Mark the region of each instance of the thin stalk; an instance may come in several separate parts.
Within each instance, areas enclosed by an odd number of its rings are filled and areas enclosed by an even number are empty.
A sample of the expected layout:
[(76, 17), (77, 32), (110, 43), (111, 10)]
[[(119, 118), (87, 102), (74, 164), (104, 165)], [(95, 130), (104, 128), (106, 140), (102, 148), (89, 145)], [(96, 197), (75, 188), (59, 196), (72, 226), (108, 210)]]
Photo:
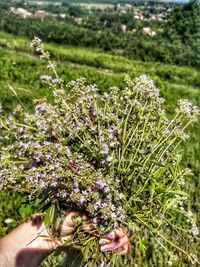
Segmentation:
[(38, 131), (38, 129), (34, 127), (22, 124), (18, 123), (15, 122), (15, 125), (23, 127), (36, 131)]
[[(166, 129), (165, 130), (165, 131), (169, 129), (169, 128), (178, 117), (179, 116), (181, 112), (179, 110), (174, 117), (168, 125)], [(164, 127), (164, 126), (163, 125), (163, 127)], [(162, 131), (162, 128), (161, 129)]]
[[(163, 152), (160, 156), (159, 159), (160, 160), (165, 153), (172, 144), (173, 144), (177, 137), (175, 137)], [(191, 121), (189, 121), (184, 127), (182, 130), (183, 131), (190, 125)]]
[[(139, 126), (140, 123), (139, 120), (136, 126), (137, 127), (131, 127), (131, 128), (128, 134), (127, 133), (126, 141), (125, 139), (122, 145), (122, 152), (118, 168), (120, 167), (122, 160), (123, 162), (123, 157), (129, 145), (133, 138), (135, 133), (137, 130)], [(144, 106), (141, 112), (140, 111), (139, 118), (142, 114), (143, 115), (145, 109), (147, 105), (147, 101), (146, 101)], [(131, 136), (131, 137), (125, 147), (124, 146), (128, 139), (130, 135), (130, 133), (132, 135)], [(133, 129), (135, 130), (132, 132)], [(135, 100), (134, 103), (135, 105)]]
[(142, 134), (137, 148), (136, 151), (136, 152), (133, 157), (130, 161), (129, 166), (128, 164), (128, 169), (131, 165), (133, 161), (134, 163), (134, 161), (138, 154), (138, 152), (141, 146), (145, 131), (148, 121), (149, 121), (150, 113), (148, 113), (147, 117), (146, 117), (144, 125)]
[[(99, 118), (98, 114), (98, 110), (96, 100), (94, 103), (95, 110), (96, 112), (97, 122), (98, 128), (97, 126), (98, 132), (98, 136), (100, 135), (101, 127)], [(101, 145), (101, 143), (99, 138), (98, 138), (98, 142), (99, 148)]]
[(159, 145), (159, 141), (162, 139), (159, 140), (157, 145), (155, 149), (154, 147), (154, 150), (148, 155), (144, 161), (143, 166), (137, 176), (138, 178), (141, 173), (145, 168), (147, 163), (150, 158), (157, 150), (159, 148), (163, 145), (161, 144), (164, 144), (169, 138), (173, 133), (173, 130)]
[(71, 133), (75, 134), (76, 137), (85, 145), (86, 145), (86, 146), (90, 152), (91, 154), (92, 152), (92, 151), (88, 145), (86, 142), (85, 144), (85, 142), (78, 134), (68, 127), (68, 129)]
[(155, 237), (154, 236), (155, 239), (159, 244), (167, 253), (167, 254), (171, 256), (171, 252), (158, 240), (160, 239), (158, 239)]
[[(52, 62), (49, 58), (47, 53), (45, 52), (43, 48), (41, 48), (41, 54), (45, 55), (48, 63), (49, 65), (54, 66), (52, 63)], [(56, 78), (59, 79), (59, 77), (55, 68), (53, 66), (52, 70)]]
[[(167, 223), (169, 223), (179, 235), (182, 237), (181, 233), (178, 230), (184, 231), (183, 232), (188, 233), (188, 231), (182, 228), (179, 227), (172, 224), (168, 219), (166, 219), (166, 217), (163, 218), (166, 220)], [(177, 229), (179, 229), (177, 230)]]
[(9, 131), (10, 131), (10, 128), (9, 128), (4, 124), (2, 119), (0, 119), (0, 125), (5, 129)]
[[(164, 150), (160, 155), (158, 159), (159, 162), (163, 156), (170, 147), (171, 147), (178, 137), (179, 136), (175, 137), (174, 138)], [(184, 127), (182, 130), (183, 131), (190, 125), (192, 121), (188, 121), (188, 122)], [(155, 169), (155, 165), (153, 170), (154, 172)]]
[[(176, 248), (176, 249), (180, 251), (184, 254), (189, 258), (191, 257), (187, 252), (176, 245), (164, 237), (162, 234), (158, 233), (157, 233), (160, 237), (172, 246)], [(197, 259), (197, 263), (200, 264), (200, 263)]]
[(26, 112), (26, 109), (23, 103), (19, 97), (17, 93), (13, 87), (9, 84), (8, 83), (9, 88), (14, 94), (18, 100), (21, 105), (24, 109)]
[(137, 197), (143, 190), (146, 186), (148, 182), (151, 178), (152, 177), (148, 177), (144, 183), (144, 185), (139, 189), (138, 190), (130, 199), (130, 203), (131, 202), (133, 198)]

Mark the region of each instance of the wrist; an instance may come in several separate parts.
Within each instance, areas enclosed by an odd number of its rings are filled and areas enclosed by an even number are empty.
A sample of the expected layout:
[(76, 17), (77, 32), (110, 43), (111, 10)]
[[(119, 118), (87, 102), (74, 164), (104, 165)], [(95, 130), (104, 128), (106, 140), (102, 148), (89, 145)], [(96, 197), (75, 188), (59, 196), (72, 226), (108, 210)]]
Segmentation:
[(0, 240), (0, 265), (4, 266), (15, 267), (34, 267), (39, 266), (42, 261), (56, 249), (57, 245), (51, 238), (48, 233), (44, 224), (42, 215), (33, 215), (29, 220), (22, 224), (6, 236)]
[(52, 253), (58, 246), (59, 245), (57, 240), (53, 238), (53, 237), (47, 229), (43, 221), (43, 216), (36, 214), (37, 215), (33, 215), (30, 219), (30, 222), (32, 226), (32, 227), (28, 228), (31, 233), (29, 234), (36, 237), (32, 239), (32, 241), (27, 244), (27, 247), (32, 248), (34, 248), (44, 250), (48, 253)]

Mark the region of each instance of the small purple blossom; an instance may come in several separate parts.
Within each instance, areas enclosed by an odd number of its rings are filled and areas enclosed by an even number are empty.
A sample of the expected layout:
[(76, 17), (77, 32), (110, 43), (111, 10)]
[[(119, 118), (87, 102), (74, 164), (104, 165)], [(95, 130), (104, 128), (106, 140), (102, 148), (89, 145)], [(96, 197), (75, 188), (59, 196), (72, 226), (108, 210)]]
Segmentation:
[(73, 189), (73, 191), (74, 193), (78, 193), (80, 191), (79, 188), (77, 188)]
[(79, 203), (82, 204), (86, 201), (85, 197), (83, 196), (82, 195), (79, 199)]
[(96, 183), (98, 185), (99, 189), (103, 189), (107, 186), (106, 185), (102, 180), (97, 180)]

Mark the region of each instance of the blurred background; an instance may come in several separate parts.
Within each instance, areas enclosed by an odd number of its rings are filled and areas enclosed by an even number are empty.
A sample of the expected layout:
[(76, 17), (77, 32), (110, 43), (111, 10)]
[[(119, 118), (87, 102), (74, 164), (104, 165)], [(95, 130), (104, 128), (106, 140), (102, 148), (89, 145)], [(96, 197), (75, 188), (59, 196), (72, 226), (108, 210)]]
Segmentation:
[[(200, 2), (196, 0), (189, 1), (185, 0), (142, 1), (136, 0), (123, 1), (117, 0), (41, 0), (8, 1), (0, 0), (0, 102), (3, 108), (3, 112), (7, 114), (21, 101), (29, 111), (33, 108), (33, 100), (46, 96), (51, 102), (51, 91), (40, 82), (40, 75), (47, 73), (46, 65), (36, 57), (29, 47), (30, 40), (35, 36), (41, 38), (57, 66), (58, 72), (66, 82), (85, 76), (89, 83), (96, 83), (102, 92), (113, 86), (123, 87), (123, 76), (128, 73), (133, 78), (146, 73), (154, 80), (162, 95), (166, 99), (165, 107), (170, 117), (173, 113), (178, 99), (187, 98), (200, 107)], [(189, 142), (183, 146), (183, 165), (192, 169), (194, 175), (186, 180), (186, 188), (190, 195), (189, 209), (195, 213), (199, 222), (200, 184), (200, 128), (198, 125), (191, 130)], [(17, 194), (10, 190), (0, 192), (0, 238), (29, 216), (29, 211), (20, 213), (20, 207), (25, 198), (24, 194)], [(167, 258), (164, 252), (152, 251), (148, 257), (138, 253), (132, 266), (167, 266)], [(47, 266), (54, 266), (59, 260), (50, 258), (42, 265)], [(182, 260), (175, 266), (191, 266)]]

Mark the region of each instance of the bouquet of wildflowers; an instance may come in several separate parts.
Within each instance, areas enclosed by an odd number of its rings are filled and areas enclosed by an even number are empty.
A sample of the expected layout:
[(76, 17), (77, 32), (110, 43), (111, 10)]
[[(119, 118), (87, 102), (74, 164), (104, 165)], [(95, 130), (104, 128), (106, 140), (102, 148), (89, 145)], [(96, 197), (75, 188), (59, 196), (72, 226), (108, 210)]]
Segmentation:
[[(198, 262), (196, 254), (194, 239), (198, 237), (198, 229), (192, 212), (185, 209), (188, 200), (188, 196), (184, 189), (184, 178), (191, 174), (190, 170), (181, 168), (180, 144), (188, 138), (187, 128), (198, 120), (200, 111), (187, 100), (179, 100), (175, 114), (172, 119), (168, 119), (163, 108), (163, 100), (159, 95), (159, 91), (152, 80), (144, 75), (132, 80), (127, 76), (124, 80), (124, 89), (120, 90), (116, 87), (112, 87), (108, 92), (101, 95), (96, 85), (88, 85), (84, 77), (66, 84), (58, 77), (55, 67), (39, 38), (35, 38), (31, 44), (40, 56), (48, 62), (48, 69), (52, 71), (52, 75), (44, 75), (40, 78), (52, 88), (53, 98), (53, 103), (49, 104), (45, 98), (34, 102), (35, 109), (33, 113), (26, 112), (22, 106), (17, 106), (13, 112), (7, 117), (2, 114), (0, 118), (0, 191), (7, 187), (27, 193), (27, 201), (25, 205), (45, 214), (45, 222), (47, 226), (53, 228), (55, 236), (63, 214), (67, 210), (78, 210), (87, 216), (95, 226), (95, 234), (83, 232), (81, 218), (75, 218), (77, 225), (75, 233), (65, 245), (72, 245), (82, 251), (84, 261), (89, 266), (97, 266), (108, 263), (114, 265), (121, 261), (120, 257), (112, 253), (99, 253), (98, 240), (114, 227), (123, 227), (132, 232), (131, 241), (134, 245), (134, 249), (145, 251), (146, 242), (153, 239), (157, 245), (169, 254), (169, 265), (180, 256), (186, 255), (192, 263)], [(181, 242), (184, 238), (191, 242), (191, 246), (187, 249), (181, 247)]]

